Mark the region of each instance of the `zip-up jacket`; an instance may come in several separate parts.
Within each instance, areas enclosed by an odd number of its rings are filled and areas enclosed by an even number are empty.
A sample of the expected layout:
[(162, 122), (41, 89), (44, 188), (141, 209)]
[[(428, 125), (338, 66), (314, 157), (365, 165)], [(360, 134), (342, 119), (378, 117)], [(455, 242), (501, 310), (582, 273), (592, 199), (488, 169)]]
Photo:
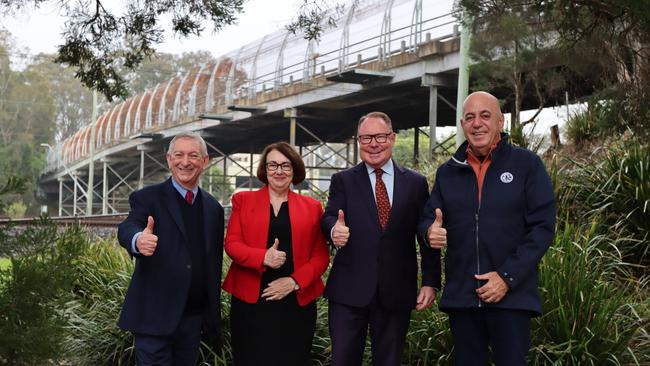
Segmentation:
[[(538, 264), (553, 240), (556, 216), (555, 197), (550, 179), (540, 158), (528, 150), (510, 145), (507, 134), (502, 133), (501, 140), (492, 151), (491, 162), (486, 171), (480, 201), (476, 174), (467, 162), (467, 142), (460, 146), (451, 159), (438, 168), (434, 186), (424, 209), (419, 225), (419, 233), (426, 238), (427, 229), (435, 220), (435, 208), (441, 208), (443, 215), (443, 226), (447, 231), (447, 245), (445, 257), (445, 283), (440, 305), (440, 310), (483, 307), (528, 310), (538, 315), (542, 312), (538, 291)], [(479, 299), (476, 290), (486, 282), (474, 279), (474, 274), (484, 274), (495, 270), (507, 283), (509, 290), (498, 303), (485, 303)]]

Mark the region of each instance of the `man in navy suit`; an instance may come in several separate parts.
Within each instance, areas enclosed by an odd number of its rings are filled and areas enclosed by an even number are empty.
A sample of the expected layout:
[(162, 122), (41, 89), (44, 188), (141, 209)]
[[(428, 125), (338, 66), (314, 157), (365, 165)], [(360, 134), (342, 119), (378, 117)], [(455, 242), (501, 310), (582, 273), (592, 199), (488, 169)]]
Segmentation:
[(198, 187), (199, 179), (209, 160), (205, 142), (198, 134), (189, 132), (176, 135), (170, 143), (166, 158), (172, 177), (162, 183), (146, 187), (131, 194), (129, 200), (131, 209), (126, 220), (119, 225), (118, 236), (120, 243), (136, 261), (135, 268), (123, 306), (118, 325), (134, 334), (137, 365), (195, 365), (202, 335), (216, 335), (220, 328), (220, 288), (224, 227), (223, 208), (210, 194)]
[(321, 223), (323, 232), (337, 250), (324, 295), (329, 301), (329, 325), (332, 344), (332, 366), (361, 365), (368, 327), (370, 331), (373, 365), (399, 365), (412, 309), (422, 310), (431, 305), (440, 286), (440, 252), (422, 244), (424, 239), (419, 237), (421, 255), (422, 285), (418, 291), (417, 278), (418, 273), (416, 237), (418, 219), (428, 195), (428, 187), (425, 177), (415, 172), (398, 166), (391, 158), (396, 137), (389, 117), (381, 112), (372, 112), (360, 118), (357, 135), (362, 163), (332, 176), (327, 205)]

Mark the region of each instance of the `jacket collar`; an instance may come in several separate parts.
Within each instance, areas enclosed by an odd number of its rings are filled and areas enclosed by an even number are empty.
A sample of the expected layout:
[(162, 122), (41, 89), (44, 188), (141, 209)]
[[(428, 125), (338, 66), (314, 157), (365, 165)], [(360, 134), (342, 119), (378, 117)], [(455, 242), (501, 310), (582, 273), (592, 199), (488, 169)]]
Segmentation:
[[(465, 141), (455, 152), (447, 163), (448, 164), (454, 166), (468, 167), (467, 158), (468, 141)], [(500, 140), (492, 152), (493, 156), (497, 155), (506, 147), (504, 146), (509, 146), (509, 135), (504, 132), (500, 132)]]

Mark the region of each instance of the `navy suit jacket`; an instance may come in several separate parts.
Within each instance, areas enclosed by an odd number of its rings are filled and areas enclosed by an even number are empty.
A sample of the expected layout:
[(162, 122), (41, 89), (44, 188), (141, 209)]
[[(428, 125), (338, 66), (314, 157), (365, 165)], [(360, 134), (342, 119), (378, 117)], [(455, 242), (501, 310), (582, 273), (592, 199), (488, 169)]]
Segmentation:
[[(170, 178), (162, 183), (146, 187), (131, 194), (129, 198), (130, 210), (128, 217), (119, 225), (118, 234), (119, 242), (136, 261), (130, 285), (127, 292), (118, 324), (121, 328), (135, 333), (151, 335), (169, 335), (174, 331), (183, 314), (191, 280), (191, 259), (181, 209), (177, 197), (178, 193), (173, 186)], [(220, 293), (221, 269), (223, 253), (224, 217), (223, 208), (210, 194), (203, 190), (199, 190), (203, 203), (203, 219), (208, 299), (209, 305), (204, 316), (204, 331), (210, 334), (218, 333), (220, 318)], [(148, 215), (154, 218), (154, 234), (158, 236), (157, 246), (153, 255), (148, 257), (132, 252), (131, 243), (133, 236), (146, 228)]]
[[(382, 305), (387, 308), (414, 308), (418, 294), (417, 279), (418, 270), (416, 237), (419, 216), (428, 197), (428, 184), (422, 175), (394, 164), (394, 183), (391, 213), (386, 228), (381, 231), (374, 195), (365, 163), (362, 163), (352, 168), (335, 174), (331, 178), (328, 202), (320, 224), (325, 236), (331, 241), (331, 230), (337, 220), (339, 208), (344, 211), (346, 224), (350, 229), (350, 236), (346, 246), (337, 251), (328, 279), (324, 296), (332, 301), (350, 306), (361, 307), (369, 305), (375, 295)], [(418, 238), (420, 244), (422, 279), (422, 286), (440, 287), (440, 252), (427, 246)]]

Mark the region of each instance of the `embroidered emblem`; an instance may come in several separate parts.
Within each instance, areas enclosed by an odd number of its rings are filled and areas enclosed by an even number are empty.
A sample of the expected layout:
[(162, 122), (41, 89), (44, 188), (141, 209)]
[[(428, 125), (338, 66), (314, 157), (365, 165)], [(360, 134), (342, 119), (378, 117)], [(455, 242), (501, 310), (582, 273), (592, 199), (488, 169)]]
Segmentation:
[(511, 172), (505, 172), (501, 174), (500, 179), (503, 183), (510, 183), (512, 182), (514, 178)]

